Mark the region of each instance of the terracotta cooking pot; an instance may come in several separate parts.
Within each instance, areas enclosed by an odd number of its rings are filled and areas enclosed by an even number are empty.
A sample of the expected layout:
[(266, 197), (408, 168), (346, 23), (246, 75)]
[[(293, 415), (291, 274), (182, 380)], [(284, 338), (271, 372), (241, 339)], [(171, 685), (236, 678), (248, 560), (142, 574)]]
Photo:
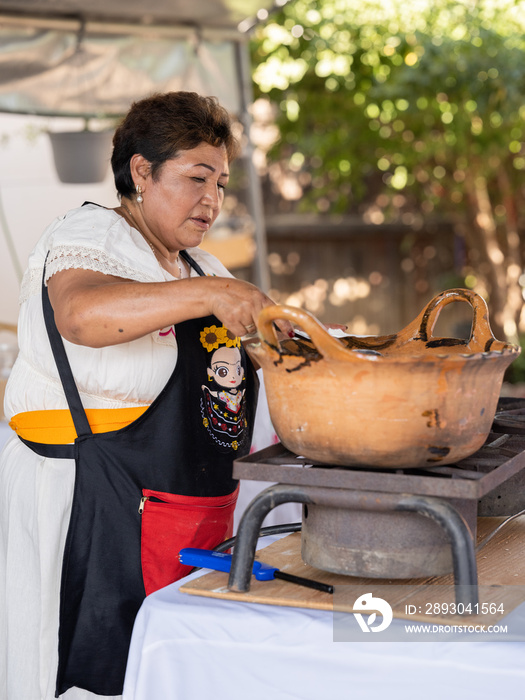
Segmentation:
[[(395, 335), (335, 338), (309, 313), (294, 307), (277, 305), (264, 308), (258, 319), (259, 341), (246, 346), (249, 354), (262, 368), (271, 419), (281, 442), (290, 451), (316, 461), (337, 465), (361, 465), (374, 468), (409, 468), (454, 463), (476, 452), (486, 440), (495, 414), (505, 369), (520, 353), (520, 347), (495, 340), (490, 328), (486, 303), (479, 295), (467, 289), (451, 289), (436, 296), (412, 323)], [(469, 340), (433, 337), (432, 332), (441, 310), (451, 302), (466, 302), (473, 307), (473, 322)], [(272, 321), (287, 319), (304, 330), (310, 338), (278, 341)]]

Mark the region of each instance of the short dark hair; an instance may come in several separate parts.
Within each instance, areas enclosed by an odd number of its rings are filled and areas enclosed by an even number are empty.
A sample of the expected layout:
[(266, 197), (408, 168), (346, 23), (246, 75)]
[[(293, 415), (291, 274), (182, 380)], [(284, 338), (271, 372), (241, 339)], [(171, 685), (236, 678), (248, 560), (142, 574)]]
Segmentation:
[(134, 103), (116, 130), (113, 139), (113, 151), (111, 161), (116, 188), (120, 196), (130, 196), (135, 190), (130, 170), (130, 161), (133, 155), (138, 153), (151, 163), (151, 175), (155, 179), (164, 163), (177, 156), (180, 151), (192, 149), (205, 142), (215, 147), (225, 146), (229, 163), (238, 155), (239, 145), (232, 131), (232, 122), (229, 114), (219, 103), (216, 97), (202, 96), (192, 92), (179, 91), (160, 94), (155, 94)]

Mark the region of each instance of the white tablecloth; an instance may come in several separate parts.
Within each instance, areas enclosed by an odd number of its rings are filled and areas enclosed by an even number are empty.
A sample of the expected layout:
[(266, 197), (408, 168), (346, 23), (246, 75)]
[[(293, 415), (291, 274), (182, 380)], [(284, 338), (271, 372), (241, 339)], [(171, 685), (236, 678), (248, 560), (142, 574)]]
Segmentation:
[[(333, 618), (331, 612), (221, 600), (180, 593), (179, 587), (186, 579), (153, 594), (146, 599), (137, 617), (131, 644), (123, 700), (288, 700), (466, 700), (487, 700), (525, 698), (525, 642), (451, 642), (385, 643), (333, 642)], [(525, 621), (525, 603), (511, 614)], [(391, 625), (403, 625), (403, 621), (395, 619)]]

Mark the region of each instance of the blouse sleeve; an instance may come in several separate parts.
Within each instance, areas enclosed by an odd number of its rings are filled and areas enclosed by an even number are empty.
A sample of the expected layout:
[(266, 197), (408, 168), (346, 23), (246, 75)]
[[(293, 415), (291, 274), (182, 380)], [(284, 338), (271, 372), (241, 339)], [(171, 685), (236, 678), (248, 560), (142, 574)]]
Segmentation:
[(22, 281), (20, 303), (39, 291), (44, 261), (46, 265), (45, 283), (57, 272), (73, 268), (90, 270), (122, 278), (143, 282), (163, 281), (164, 277), (157, 262), (147, 244), (139, 232), (129, 226), (126, 221), (113, 210), (91, 204), (72, 210), (65, 215), (56, 219), (44, 232), (30, 256), (27, 269)]

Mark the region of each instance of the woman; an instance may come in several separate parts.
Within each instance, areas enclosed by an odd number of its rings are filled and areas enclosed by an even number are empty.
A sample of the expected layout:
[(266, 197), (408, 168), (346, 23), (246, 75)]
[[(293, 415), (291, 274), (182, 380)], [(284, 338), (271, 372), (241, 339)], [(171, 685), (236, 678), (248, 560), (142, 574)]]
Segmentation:
[[(6, 389), (6, 414), (15, 433), (3, 450), (0, 466), (0, 606), (0, 655), (0, 697), (13, 700), (61, 697), (71, 700), (120, 695), (132, 623), (144, 595), (187, 573), (176, 557), (181, 546), (213, 547), (230, 534), (237, 491), (231, 472), (232, 459), (249, 451), (258, 385), (239, 338), (254, 331), (258, 312), (272, 301), (253, 285), (233, 278), (219, 261), (197, 248), (220, 212), (237, 146), (227, 113), (211, 98), (180, 92), (153, 96), (134, 104), (114, 136), (112, 166), (121, 206), (108, 209), (89, 203), (57, 219), (48, 227), (31, 255), (22, 286), (19, 332), (20, 353)], [(211, 372), (220, 360), (230, 361), (232, 375), (227, 410), (222, 411)], [(230, 349), (214, 356), (219, 347)]]

